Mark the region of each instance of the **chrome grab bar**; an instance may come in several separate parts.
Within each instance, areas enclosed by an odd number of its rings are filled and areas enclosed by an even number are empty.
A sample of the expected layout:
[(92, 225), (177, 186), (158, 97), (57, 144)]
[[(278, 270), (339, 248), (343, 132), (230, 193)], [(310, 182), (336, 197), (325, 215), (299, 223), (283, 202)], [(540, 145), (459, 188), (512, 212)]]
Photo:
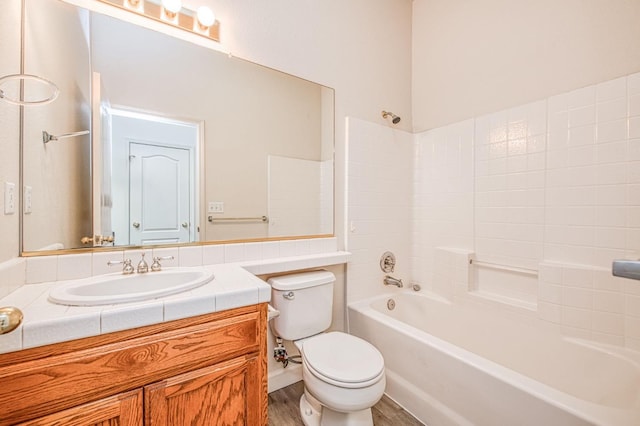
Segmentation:
[(478, 267), (482, 267), (491, 269), (502, 270), (516, 273), (520, 274), (536, 276), (538, 275), (538, 271), (533, 269), (511, 266), (493, 263), (474, 260), (470, 260), (469, 263)]
[(64, 134), (59, 135), (55, 135), (51, 134), (46, 131), (42, 131), (43, 141), (45, 144), (51, 141), (55, 141), (66, 138), (81, 136), (89, 134), (91, 132), (88, 130), (84, 131), (82, 131)]
[(267, 216), (254, 217), (229, 217), (215, 218), (211, 215), (207, 217), (209, 222), (220, 221), (254, 221), (269, 222), (269, 220)]

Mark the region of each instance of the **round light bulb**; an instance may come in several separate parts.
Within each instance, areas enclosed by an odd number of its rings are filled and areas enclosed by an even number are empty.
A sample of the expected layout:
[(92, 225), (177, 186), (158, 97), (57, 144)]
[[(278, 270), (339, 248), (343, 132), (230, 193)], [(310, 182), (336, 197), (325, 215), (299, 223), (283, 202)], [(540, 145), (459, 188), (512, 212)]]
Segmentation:
[(197, 9), (197, 18), (200, 24), (204, 27), (208, 27), (212, 26), (215, 22), (215, 15), (213, 11), (209, 7), (205, 6), (202, 6)]
[(182, 1), (180, 0), (162, 0), (162, 5), (166, 11), (167, 11), (174, 14), (178, 13), (181, 10), (182, 6)]

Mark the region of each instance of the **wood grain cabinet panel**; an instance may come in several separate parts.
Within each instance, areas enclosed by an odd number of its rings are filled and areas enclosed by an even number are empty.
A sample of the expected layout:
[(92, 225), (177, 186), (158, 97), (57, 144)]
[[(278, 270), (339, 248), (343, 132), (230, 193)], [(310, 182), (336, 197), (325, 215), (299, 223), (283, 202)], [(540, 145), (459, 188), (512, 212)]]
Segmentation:
[(145, 424), (153, 426), (196, 425), (236, 426), (261, 424), (254, 408), (259, 401), (258, 373), (258, 360), (254, 357), (236, 359), (210, 367), (191, 372), (145, 387)]
[(142, 389), (106, 398), (65, 410), (31, 421), (24, 422), (19, 424), (21, 426), (142, 426), (143, 422), (143, 402)]
[(0, 426), (17, 424), (34, 425), (78, 425), (123, 426), (149, 424), (178, 426), (185, 425), (237, 425), (258, 426), (267, 424), (266, 303), (112, 334), (7, 354), (0, 354)]

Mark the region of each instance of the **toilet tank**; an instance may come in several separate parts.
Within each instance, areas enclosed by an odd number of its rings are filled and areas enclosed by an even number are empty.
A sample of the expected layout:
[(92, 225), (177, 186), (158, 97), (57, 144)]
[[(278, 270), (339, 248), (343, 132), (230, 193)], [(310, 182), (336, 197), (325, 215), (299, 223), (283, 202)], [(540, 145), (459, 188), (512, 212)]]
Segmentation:
[(273, 331), (278, 336), (288, 340), (296, 340), (314, 335), (322, 332), (330, 327), (332, 319), (333, 289), (335, 276), (330, 272), (322, 270), (281, 276), (270, 278), (268, 282), (272, 288), (272, 296), (271, 303), (281, 314), (272, 320)]

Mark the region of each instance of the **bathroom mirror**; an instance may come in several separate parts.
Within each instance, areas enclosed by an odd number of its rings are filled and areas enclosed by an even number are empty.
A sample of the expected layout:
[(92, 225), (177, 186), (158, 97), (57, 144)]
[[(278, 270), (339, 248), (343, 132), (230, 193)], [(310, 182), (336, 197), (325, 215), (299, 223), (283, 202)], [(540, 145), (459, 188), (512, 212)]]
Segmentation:
[[(38, 75), (53, 81), (60, 89), (60, 97), (51, 104), (23, 110), (23, 179), (25, 194), (23, 221), (23, 252), (91, 247), (130, 246), (329, 235), (333, 233), (333, 168), (334, 94), (332, 89), (126, 22), (56, 0), (25, 0), (23, 51), (25, 73)], [(43, 131), (53, 139), (43, 143)]]

